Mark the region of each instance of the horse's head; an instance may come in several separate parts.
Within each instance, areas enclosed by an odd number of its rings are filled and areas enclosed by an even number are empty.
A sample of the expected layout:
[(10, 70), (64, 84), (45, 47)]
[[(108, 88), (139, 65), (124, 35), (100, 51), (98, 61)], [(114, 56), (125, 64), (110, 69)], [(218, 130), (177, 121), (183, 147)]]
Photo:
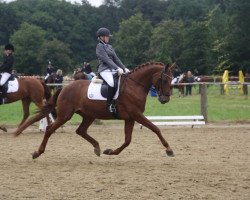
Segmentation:
[(171, 82), (173, 77), (172, 76), (172, 70), (175, 66), (176, 64), (174, 63), (173, 65), (169, 67), (168, 65), (164, 67), (164, 68), (159, 74), (158, 72), (154, 79), (155, 83), (154, 85), (156, 89), (158, 96), (158, 100), (163, 104), (167, 103), (170, 99), (171, 91)]

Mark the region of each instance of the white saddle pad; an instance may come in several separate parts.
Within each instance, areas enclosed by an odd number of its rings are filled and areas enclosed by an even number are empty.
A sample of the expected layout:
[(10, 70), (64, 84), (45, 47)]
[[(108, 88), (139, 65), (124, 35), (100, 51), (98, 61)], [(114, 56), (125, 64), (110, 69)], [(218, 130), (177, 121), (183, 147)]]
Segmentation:
[[(89, 99), (94, 100), (105, 100), (108, 98), (103, 97), (101, 94), (101, 87), (102, 83), (99, 83), (91, 82), (88, 88), (87, 95)], [(115, 94), (113, 99), (117, 99), (119, 95), (119, 94), (120, 78), (119, 76), (118, 84), (118, 88), (116, 92), (116, 94)]]
[(18, 91), (19, 85), (17, 78), (16, 77), (13, 81), (9, 81), (8, 84), (8, 88), (7, 93), (11, 93), (16, 92)]

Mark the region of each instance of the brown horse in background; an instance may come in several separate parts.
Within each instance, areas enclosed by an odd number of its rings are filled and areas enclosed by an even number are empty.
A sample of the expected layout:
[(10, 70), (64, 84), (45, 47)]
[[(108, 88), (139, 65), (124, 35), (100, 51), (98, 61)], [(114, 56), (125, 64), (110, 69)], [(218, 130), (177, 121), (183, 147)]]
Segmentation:
[[(47, 79), (43, 81), (47, 84), (55, 84), (56, 77), (56, 73), (51, 73), (53, 74), (49, 75)], [(56, 91), (56, 86), (54, 85), (49, 85), (49, 87), (50, 93), (54, 93), (55, 89)]]
[[(174, 63), (171, 67), (165, 66), (161, 63), (146, 63), (136, 68), (127, 74), (122, 75), (120, 87), (119, 89), (120, 93), (118, 99), (116, 100), (120, 118), (121, 120), (125, 120), (125, 141), (120, 147), (114, 150), (110, 149), (106, 149), (103, 153), (109, 155), (117, 155), (126, 147), (130, 144), (134, 125), (137, 122), (150, 129), (156, 134), (165, 148), (168, 156), (174, 156), (174, 154), (168, 143), (162, 135), (160, 129), (156, 126), (143, 115), (145, 108), (148, 93), (152, 85), (155, 87), (158, 95), (158, 100), (163, 104), (167, 103), (170, 99), (170, 91), (172, 76), (172, 69), (175, 65)], [(98, 100), (90, 100), (87, 96), (87, 92), (90, 81), (84, 80), (77, 80), (61, 89), (57, 90), (53, 97), (49, 101), (37, 114), (28, 120), (16, 130), (15, 135), (19, 135), (22, 131), (30, 125), (46, 116), (57, 104), (57, 117), (54, 123), (50, 124), (47, 128), (44, 138), (38, 150), (32, 154), (33, 158), (39, 157), (45, 150), (48, 140), (52, 133), (69, 120), (70, 120), (74, 113), (79, 114), (83, 118), (82, 122), (75, 132), (93, 145), (95, 154), (100, 156), (101, 150), (98, 142), (87, 133), (87, 130), (96, 118), (99, 119), (114, 119), (113, 114), (108, 112), (106, 107), (107, 105), (106, 101)]]
[(87, 75), (80, 71), (75, 71), (73, 75), (73, 79), (76, 80), (88, 80), (87, 76), (85, 76)]
[[(22, 101), (23, 113), (23, 118), (19, 126), (24, 123), (25, 120), (29, 117), (30, 113), (29, 108), (32, 101), (38, 108), (42, 108), (44, 104), (43, 100), (44, 98), (47, 100), (52, 96), (48, 87), (44, 82), (44, 81), (34, 78), (24, 77), (20, 77), (22, 78), (18, 78), (19, 88), (17, 92), (9, 93), (7, 93), (6, 98), (6, 103), (11, 103), (20, 100)], [(6, 128), (2, 126), (1, 127), (2, 130), (6, 130)]]

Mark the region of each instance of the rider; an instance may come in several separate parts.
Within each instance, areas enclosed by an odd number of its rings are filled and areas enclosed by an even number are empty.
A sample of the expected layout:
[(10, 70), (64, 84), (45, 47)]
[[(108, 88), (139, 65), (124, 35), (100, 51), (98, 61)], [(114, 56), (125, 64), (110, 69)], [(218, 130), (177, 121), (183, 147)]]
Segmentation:
[(96, 53), (98, 60), (99, 58), (99, 63), (98, 72), (103, 79), (105, 80), (108, 85), (108, 95), (107, 97), (108, 111), (112, 113), (116, 113), (116, 108), (115, 101), (113, 100), (114, 94), (115, 96), (114, 81), (113, 74), (118, 73), (119, 76), (124, 73), (129, 71), (123, 64), (117, 56), (114, 50), (111, 45), (108, 44), (111, 35), (109, 30), (106, 28), (101, 28), (97, 30), (97, 35), (99, 42), (96, 47)]
[(49, 76), (54, 73), (54, 68), (51, 63), (51, 62), (50, 60), (46, 70), (47, 72), (46, 76), (45, 77), (45, 82)]
[(0, 72), (1, 76), (0, 83), (0, 104), (4, 103), (4, 98), (7, 92), (5, 88), (3, 86), (7, 81), (11, 75), (13, 69), (14, 57), (13, 58), (14, 46), (11, 44), (6, 44), (4, 50), (4, 54), (5, 54), (3, 63), (0, 67)]

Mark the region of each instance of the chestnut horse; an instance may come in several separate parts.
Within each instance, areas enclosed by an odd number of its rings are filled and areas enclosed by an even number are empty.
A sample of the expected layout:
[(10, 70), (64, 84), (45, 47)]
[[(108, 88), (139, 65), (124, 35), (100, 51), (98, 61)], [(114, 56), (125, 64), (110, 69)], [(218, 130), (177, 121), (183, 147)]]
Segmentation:
[(84, 80), (87, 80), (88, 79), (86, 75), (87, 74), (82, 73), (84, 72), (79, 71), (77, 72), (75, 72), (73, 76), (74, 80), (82, 80), (80, 79)]
[[(55, 84), (56, 77), (56, 73), (52, 73), (51, 76), (50, 74), (46, 80), (44, 80), (46, 84), (49, 84), (47, 85), (51, 84)], [(56, 89), (56, 86), (54, 85), (50, 85), (49, 88), (51, 93), (53, 94)]]
[[(43, 99), (45, 98), (47, 101), (51, 96), (51, 94), (48, 87), (44, 82), (44, 81), (29, 77), (20, 77), (22, 78), (18, 78), (19, 88), (17, 92), (9, 93), (7, 93), (6, 98), (6, 103), (11, 103), (20, 100), (22, 101), (23, 113), (23, 118), (19, 126), (24, 123), (25, 120), (29, 117), (30, 113), (29, 108), (32, 101), (38, 108), (42, 108), (44, 104)], [(1, 126), (2, 130), (6, 131), (6, 127)]]
[[(172, 69), (175, 65), (174, 63), (171, 67), (165, 66), (161, 63), (147, 63), (137, 67), (129, 73), (122, 75), (119, 91), (120, 91), (118, 99), (116, 100), (119, 113), (120, 119), (125, 120), (125, 141), (120, 147), (114, 150), (110, 149), (106, 149), (103, 153), (109, 155), (117, 155), (126, 147), (130, 144), (133, 129), (135, 121), (152, 130), (158, 137), (165, 148), (168, 156), (174, 156), (174, 154), (168, 143), (162, 135), (160, 129), (156, 126), (143, 115), (144, 110), (148, 93), (152, 85), (155, 87), (158, 95), (158, 100), (163, 104), (167, 103), (170, 99), (170, 91), (172, 76)], [(100, 157), (101, 151), (98, 142), (87, 133), (87, 130), (96, 118), (101, 119), (114, 119), (113, 114), (107, 111), (107, 105), (106, 101), (98, 100), (92, 100), (88, 99), (87, 92), (90, 81), (86, 80), (77, 80), (61, 89), (57, 90), (53, 97), (49, 101), (37, 114), (28, 120), (16, 130), (15, 135), (16, 137), (26, 128), (30, 125), (46, 116), (57, 104), (57, 117), (54, 123), (50, 124), (47, 128), (42, 142), (38, 150), (32, 154), (33, 159), (39, 157), (45, 150), (49, 138), (55, 131), (57, 129), (69, 120), (70, 120), (74, 113), (79, 114), (83, 119), (80, 125), (76, 131), (76, 133), (93, 145), (95, 154)]]

